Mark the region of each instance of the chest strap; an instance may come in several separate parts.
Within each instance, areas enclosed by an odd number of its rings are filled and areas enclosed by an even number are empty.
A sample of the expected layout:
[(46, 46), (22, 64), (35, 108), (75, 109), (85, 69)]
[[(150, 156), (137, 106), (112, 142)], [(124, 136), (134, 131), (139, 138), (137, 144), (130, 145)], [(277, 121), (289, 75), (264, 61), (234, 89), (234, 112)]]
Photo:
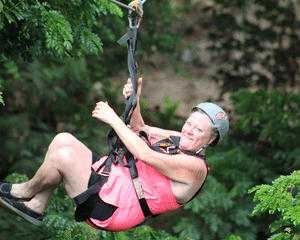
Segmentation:
[[(166, 154), (171, 154), (171, 155), (180, 153), (181, 152), (187, 155), (197, 157), (203, 160), (205, 164), (207, 171), (208, 174), (209, 170), (209, 169), (207, 164), (205, 155), (198, 153), (200, 152), (193, 151), (189, 151), (183, 150), (179, 148), (180, 136), (171, 136), (168, 138), (164, 138), (161, 140), (152, 145), (151, 144), (149, 140), (148, 136), (144, 131), (140, 131), (142, 132), (139, 132), (139, 136), (141, 137), (148, 143), (149, 147), (155, 151)], [(206, 176), (201, 186), (198, 190), (188, 202), (192, 201), (201, 191), (206, 181), (207, 177), (208, 176)]]

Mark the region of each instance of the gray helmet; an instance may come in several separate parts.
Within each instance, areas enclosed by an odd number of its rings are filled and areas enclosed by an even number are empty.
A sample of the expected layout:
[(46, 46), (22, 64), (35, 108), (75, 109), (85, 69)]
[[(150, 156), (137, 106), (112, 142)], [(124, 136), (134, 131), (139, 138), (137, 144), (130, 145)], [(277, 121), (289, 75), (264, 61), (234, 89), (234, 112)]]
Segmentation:
[(202, 103), (201, 103), (194, 107), (192, 111), (199, 110), (205, 113), (210, 118), (214, 125), (215, 127), (216, 125), (219, 135), (219, 137), (218, 142), (222, 140), (228, 131), (229, 129), (229, 122), (228, 117), (226, 113), (222, 108), (217, 105), (213, 103), (208, 102)]

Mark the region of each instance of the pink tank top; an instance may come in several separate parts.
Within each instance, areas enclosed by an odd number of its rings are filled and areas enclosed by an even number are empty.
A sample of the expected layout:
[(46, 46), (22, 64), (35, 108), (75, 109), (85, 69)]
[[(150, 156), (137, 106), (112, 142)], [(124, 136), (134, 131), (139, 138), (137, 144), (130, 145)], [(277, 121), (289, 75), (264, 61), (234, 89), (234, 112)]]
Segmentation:
[[(107, 203), (118, 207), (112, 216), (108, 219), (104, 221), (100, 221), (96, 219), (89, 219), (93, 224), (109, 231), (120, 231), (132, 228), (144, 221), (144, 216), (139, 203), (128, 168), (118, 165), (112, 165), (112, 166), (110, 175), (107, 182), (103, 186), (99, 194), (100, 198)], [(178, 204), (173, 194), (171, 187), (171, 180), (160, 173), (157, 170), (141, 161), (137, 161), (136, 165), (138, 170), (139, 180), (143, 189), (145, 198), (152, 214), (158, 214), (177, 209), (183, 205)], [(91, 166), (95, 170), (98, 168), (106, 158), (105, 156)]]

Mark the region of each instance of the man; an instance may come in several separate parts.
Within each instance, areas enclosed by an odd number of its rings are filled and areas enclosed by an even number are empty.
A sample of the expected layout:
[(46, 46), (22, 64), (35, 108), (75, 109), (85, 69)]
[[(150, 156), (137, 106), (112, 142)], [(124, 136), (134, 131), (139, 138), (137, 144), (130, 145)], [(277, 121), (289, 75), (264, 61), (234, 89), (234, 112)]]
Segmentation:
[[(139, 183), (142, 189), (142, 194), (150, 211), (153, 215), (176, 209), (192, 199), (202, 186), (207, 174), (207, 168), (204, 158), (206, 148), (219, 142), (227, 133), (229, 126), (227, 115), (221, 108), (212, 103), (203, 103), (196, 106), (184, 125), (181, 132), (172, 131), (148, 126), (144, 122), (140, 112), (139, 99), (141, 92), (142, 80), (141, 77), (138, 81), (137, 100), (138, 104), (132, 115), (130, 127), (126, 126), (106, 102), (98, 102), (91, 116), (111, 126), (129, 151), (139, 160), (135, 163), (139, 174)], [(62, 181), (69, 197), (74, 198), (99, 181), (99, 173), (103, 175), (103, 164), (107, 157), (99, 159), (83, 144), (69, 133), (60, 133), (51, 142), (44, 161), (32, 179), (27, 182), (20, 184), (1, 183), (0, 188), (0, 203), (33, 224), (40, 226), (48, 200), (52, 192)], [(85, 221), (95, 228), (113, 231), (122, 231), (136, 226), (145, 220), (136, 191), (135, 186), (132, 182), (128, 168), (117, 164), (112, 164), (107, 182), (102, 186), (98, 193), (90, 196), (88, 200), (78, 206), (74, 218), (79, 221)], [(165, 145), (164, 141), (172, 136), (181, 137), (175, 154), (154, 150), (153, 146), (158, 142), (163, 142), (159, 146)], [(130, 80), (124, 85), (123, 94), (125, 98), (131, 95), (133, 89)], [(136, 134), (142, 131), (147, 139), (143, 139)]]

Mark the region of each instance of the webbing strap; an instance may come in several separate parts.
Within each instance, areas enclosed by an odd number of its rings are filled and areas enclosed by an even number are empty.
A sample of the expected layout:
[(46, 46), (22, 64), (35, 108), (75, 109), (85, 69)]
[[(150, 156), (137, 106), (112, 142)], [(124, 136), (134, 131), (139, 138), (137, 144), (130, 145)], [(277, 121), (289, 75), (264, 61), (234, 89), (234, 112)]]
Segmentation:
[(99, 181), (98, 181), (87, 189), (87, 190), (78, 195), (72, 199), (73, 202), (76, 207), (83, 203), (84, 202), (91, 196), (97, 193), (102, 186), (107, 182), (111, 170), (111, 166), (115, 159), (113, 155), (110, 155), (105, 161), (104, 166), (105, 166), (102, 172), (101, 172)]
[[(121, 116), (121, 118), (127, 126), (130, 123), (131, 117), (134, 110), (137, 104), (137, 100), (136, 96), (137, 90), (137, 65), (134, 56), (136, 50), (137, 44), (137, 28), (130, 28), (129, 31), (117, 42), (121, 45), (126, 42), (127, 42), (128, 54), (128, 69), (133, 88), (133, 91), (130, 97), (126, 99), (125, 110)], [(113, 129), (111, 129), (107, 135), (108, 143), (110, 147), (111, 151), (117, 151), (121, 148), (125, 147)], [(113, 142), (114, 137), (115, 138), (115, 142)]]
[[(138, 179), (138, 172), (136, 166), (136, 161), (131, 153), (127, 149), (126, 147), (117, 135), (113, 129), (111, 129), (108, 135), (108, 143), (110, 147), (111, 151), (118, 154), (118, 163), (126, 167), (129, 167), (130, 174), (138, 197), (141, 208), (145, 217), (146, 218), (152, 215), (150, 210), (144, 197), (143, 190), (141, 185)], [(128, 69), (133, 88), (133, 91), (130, 97), (126, 99), (125, 110), (121, 117), (126, 125), (130, 124), (131, 117), (134, 110), (137, 104), (137, 100), (136, 96), (137, 90), (137, 66), (134, 55), (135, 55), (137, 44), (137, 27), (130, 27), (128, 32), (122, 37), (117, 41), (121, 45), (127, 42), (128, 54)], [(132, 25), (137, 26), (139, 17), (137, 17), (130, 20)], [(127, 166), (123, 162), (123, 156), (125, 155), (127, 162)], [(115, 142), (113, 142), (113, 138), (116, 138)]]
[(85, 202), (91, 196), (98, 193), (99, 189), (103, 186), (106, 181), (107, 183), (108, 177), (109, 176), (104, 176), (100, 175), (100, 180), (98, 181), (90, 187), (85, 191), (73, 198), (72, 201), (75, 206), (76, 207), (77, 207), (81, 204)]
[(139, 182), (138, 178), (134, 178), (136, 179), (133, 179), (133, 183), (139, 200), (139, 202), (141, 206), (141, 208), (145, 217), (151, 216), (152, 214), (150, 210), (148, 205), (144, 196), (143, 190), (141, 186), (140, 181)]
[[(146, 218), (152, 215), (150, 210), (144, 197), (143, 190), (138, 179), (138, 172), (135, 164), (136, 162), (132, 154), (128, 151), (126, 147), (117, 135), (115, 131), (112, 128), (108, 133), (107, 137), (110, 150), (108, 157), (105, 162), (105, 167), (100, 174), (100, 180), (90, 187), (84, 192), (72, 199), (76, 207), (81, 204), (87, 200), (91, 195), (96, 194), (107, 181), (111, 170), (111, 165), (117, 158), (117, 162), (121, 165), (129, 168), (130, 174), (133, 181), (134, 185), (139, 201), (142, 210), (145, 217)], [(136, 94), (137, 92), (137, 65), (135, 61), (134, 55), (136, 50), (137, 42), (137, 27), (132, 28), (132, 26), (129, 30), (118, 42), (121, 45), (127, 41), (128, 55), (128, 69), (133, 88), (133, 91), (130, 97), (126, 99), (125, 111), (121, 116), (121, 118), (127, 126), (130, 122), (132, 114), (137, 104)], [(138, 26), (138, 17), (131, 19), (131, 25)], [(123, 159), (124, 155), (126, 158), (128, 164), (124, 164)]]
[[(200, 158), (204, 161), (208, 172), (209, 170), (207, 166), (205, 155), (198, 153), (200, 152), (186, 151), (179, 148), (180, 137), (178, 136), (170, 136), (170, 138), (165, 138), (157, 142), (153, 145), (152, 146), (150, 142), (148, 136), (145, 131), (140, 131), (139, 133), (140, 137), (142, 137), (147, 141), (150, 148), (155, 151), (166, 154), (178, 154), (179, 152), (180, 151), (187, 155), (189, 155)], [(208, 177), (206, 177), (200, 188), (198, 190), (192, 197), (188, 202), (192, 201), (201, 191), (207, 178)]]

